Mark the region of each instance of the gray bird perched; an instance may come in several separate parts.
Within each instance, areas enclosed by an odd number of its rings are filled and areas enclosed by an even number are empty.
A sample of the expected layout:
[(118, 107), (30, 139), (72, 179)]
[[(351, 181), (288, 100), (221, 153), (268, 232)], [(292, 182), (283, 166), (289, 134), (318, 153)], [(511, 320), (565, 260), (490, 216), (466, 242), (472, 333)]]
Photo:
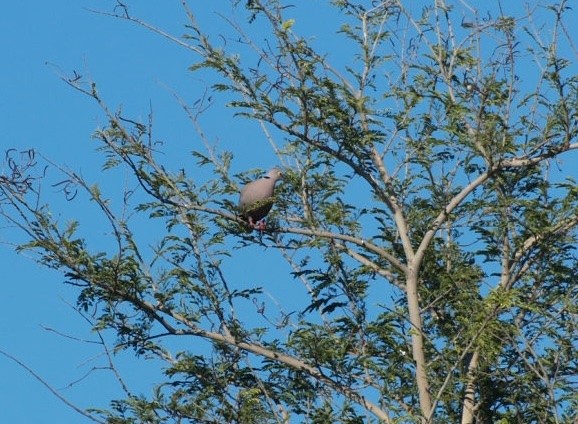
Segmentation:
[(249, 225), (255, 229), (262, 230), (266, 227), (263, 219), (268, 214), (272, 207), (274, 202), (274, 191), (276, 182), (282, 177), (281, 169), (274, 168), (269, 171), (267, 175), (260, 179), (251, 182), (244, 186), (240, 193), (238, 206), (244, 219), (246, 219)]

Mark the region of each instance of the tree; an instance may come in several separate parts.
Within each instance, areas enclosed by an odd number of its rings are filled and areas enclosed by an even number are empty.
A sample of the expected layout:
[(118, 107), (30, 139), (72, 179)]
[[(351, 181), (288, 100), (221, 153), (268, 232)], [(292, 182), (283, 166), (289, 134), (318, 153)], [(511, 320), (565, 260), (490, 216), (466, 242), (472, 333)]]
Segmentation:
[[(128, 7), (119, 1), (111, 15), (147, 28), (195, 53), (197, 60), (190, 70), (213, 80), (210, 94), (224, 100), (241, 117), (256, 121), (286, 171), (266, 231), (246, 232), (234, 201), (240, 186), (257, 173), (232, 174), (233, 155), (208, 144), (206, 150), (193, 152), (198, 164), (210, 170), (210, 177), (174, 168), (160, 159), (151, 121), (141, 122), (109, 108), (93, 83), (74, 73), (64, 81), (99, 104), (107, 119), (107, 126), (96, 131), (106, 170), (129, 168), (139, 188), (121, 193), (92, 184), (73, 171), (61, 168), (63, 190), (72, 203), (82, 200), (77, 191), (86, 192), (99, 207), (112, 232), (109, 250), (94, 250), (82, 235), (82, 221), (60, 224), (41, 195), (42, 165), (8, 156), (9, 172), (0, 179), (1, 214), (29, 238), (18, 249), (36, 254), (39, 263), (63, 271), (67, 283), (78, 287), (78, 311), (93, 320), (96, 333), (114, 332), (114, 349), (133, 349), (136, 355), (164, 360), (165, 381), (157, 382), (148, 398), (126, 389), (126, 398), (112, 401), (110, 409), (89, 411), (95, 421), (114, 423), (216, 422), (485, 423), (573, 422), (578, 405), (577, 259), (578, 187), (569, 174), (578, 144), (578, 55), (568, 26), (569, 2), (538, 2), (519, 12), (500, 4), (485, 11), (465, 2), (437, 1), (420, 6), (400, 1), (331, 1), (339, 20), (331, 47), (319, 39), (299, 35), (299, 20), (288, 3), (271, 0), (231, 1), (236, 14), (227, 19), (235, 36), (219, 36), (204, 30), (193, 5), (182, 2), (188, 25), (185, 37), (174, 36), (132, 15)], [(263, 258), (283, 258), (291, 268), (292, 283), (307, 290), (297, 306), (275, 305), (260, 285), (239, 289), (232, 268), (245, 249)], [(164, 227), (155, 243), (142, 243), (132, 224), (141, 216)], [(183, 107), (203, 137), (198, 118), (207, 108), (207, 97)], [(345, 58), (328, 50), (342, 45)]]

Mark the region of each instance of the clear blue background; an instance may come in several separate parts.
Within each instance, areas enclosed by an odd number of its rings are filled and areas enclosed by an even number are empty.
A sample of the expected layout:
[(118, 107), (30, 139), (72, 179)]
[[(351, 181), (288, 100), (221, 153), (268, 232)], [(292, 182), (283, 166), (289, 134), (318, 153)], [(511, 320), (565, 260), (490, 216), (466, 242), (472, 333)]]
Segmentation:
[[(203, 142), (176, 99), (175, 92), (188, 104), (198, 100), (212, 81), (186, 70), (199, 59), (194, 53), (128, 22), (94, 13), (90, 9), (112, 12), (113, 1), (77, 0), (51, 2), (25, 0), (4, 3), (0, 15), (0, 152), (13, 148), (22, 151), (33, 148), (53, 162), (80, 174), (89, 182), (99, 183), (105, 193), (119, 193), (135, 185), (128, 171), (101, 172), (103, 156), (94, 151), (98, 145), (90, 136), (107, 122), (96, 104), (61, 81), (60, 76), (71, 76), (73, 71), (97, 83), (99, 92), (113, 111), (122, 106), (123, 114), (146, 122), (148, 113), (153, 111), (155, 140), (163, 141), (161, 162), (174, 170), (184, 167), (191, 176), (202, 175), (189, 152), (203, 149)], [(100, 369), (107, 362), (88, 325), (73, 308), (78, 290), (63, 284), (63, 274), (38, 266), (30, 256), (17, 255), (10, 243), (24, 239), (2, 221), (0, 229), (0, 267), (2, 274), (0, 285), (0, 349), (21, 361), (78, 408), (107, 407), (110, 399), (123, 396), (118, 383), (108, 370)], [(67, 406), (21, 366), (0, 354), (0, 423), (77, 423), (92, 422)], [(224, 108), (225, 100), (218, 100), (201, 120), (208, 142), (236, 153), (233, 172), (254, 168), (266, 169), (279, 163), (256, 123), (243, 119), (234, 119), (232, 110)], [(78, 217), (82, 225), (81, 230), (96, 249), (105, 246), (108, 229), (95, 205), (84, 198), (71, 203), (65, 202), (59, 188), (50, 186), (60, 178), (56, 170), (49, 170), (43, 189), (43, 197), (62, 223)], [(149, 1), (134, 1), (130, 12), (178, 36), (183, 35), (186, 20), (179, 1)], [(115, 356), (115, 363), (132, 391), (149, 395), (151, 388), (148, 383), (159, 373), (158, 363), (142, 361), (127, 353)], [(267, 265), (257, 256), (254, 264), (243, 270), (236, 269), (239, 288), (265, 284), (273, 274), (278, 284), (280, 275), (288, 276), (290, 271), (284, 261)], [(215, 5), (198, 8), (198, 2), (193, 2), (202, 25), (214, 31), (230, 31), (230, 27), (213, 10)], [(272, 291), (272, 296), (287, 300), (292, 291), (304, 291), (279, 283)], [(307, 13), (299, 19), (319, 33), (322, 28), (315, 13)], [(153, 222), (141, 221), (140, 234), (150, 234)], [(314, 0), (306, 4), (310, 11), (325, 2)], [(220, 2), (221, 13), (228, 14), (227, 2)], [(237, 252), (238, 256), (249, 256), (250, 252)]]
[[(3, 3), (0, 18), (0, 150), (34, 148), (53, 161), (82, 174), (87, 180), (112, 185), (128, 184), (130, 175), (121, 172), (107, 176), (100, 172), (102, 157), (93, 151), (98, 144), (90, 138), (95, 129), (105, 124), (102, 114), (93, 102), (67, 86), (58, 78), (61, 73), (71, 74), (72, 70), (97, 82), (101, 94), (113, 110), (121, 105), (126, 115), (145, 119), (151, 108), (154, 114), (155, 135), (165, 142), (166, 152), (162, 162), (190, 170), (194, 166), (192, 158), (182, 154), (202, 147), (202, 142), (171, 93), (176, 92), (188, 103), (198, 99), (208, 82), (186, 70), (197, 58), (191, 53), (154, 34), (125, 22), (94, 13), (87, 9), (111, 10), (113, 2), (80, 0), (55, 1), (20, 0)], [(90, 326), (68, 305), (74, 303), (78, 291), (62, 283), (62, 274), (38, 266), (32, 259), (15, 254), (8, 242), (15, 240), (15, 231), (3, 226), (0, 230), (0, 268), (2, 272), (0, 287), (0, 349), (18, 358), (80, 408), (106, 406), (108, 401), (122, 393), (108, 370), (92, 370), (105, 364), (101, 347), (88, 342), (97, 338), (89, 332)], [(89, 421), (66, 406), (20, 366), (0, 355), (0, 423), (84, 423)], [(276, 164), (275, 155), (264, 146), (262, 133), (254, 122), (232, 118), (232, 112), (218, 102), (202, 121), (209, 141), (236, 153), (235, 172), (254, 167), (265, 168)], [(185, 19), (179, 1), (133, 1), (132, 13), (178, 36), (184, 32)], [(316, 36), (319, 43), (331, 43), (330, 34), (337, 29), (338, 22), (318, 10), (326, 1), (312, 0), (296, 9), (296, 31)], [(83, 229), (98, 239), (106, 230), (92, 205), (75, 202), (74, 207), (63, 202), (57, 188), (45, 186), (45, 198), (61, 210), (63, 221), (79, 215), (83, 223), (91, 222), (93, 227)], [(130, 387), (147, 394), (151, 388), (145, 383), (159, 371), (128, 354), (122, 354), (115, 359)], [(244, 277), (250, 271), (255, 279), (262, 281), (273, 275), (284, 275), (279, 263), (269, 269), (261, 259), (258, 266), (239, 270)], [(211, 11), (213, 3), (192, 1), (190, 6), (212, 5), (201, 10), (200, 23), (215, 32), (224, 22)], [(335, 50), (337, 60), (344, 47), (341, 43)], [(275, 296), (285, 299), (282, 284)], [(574, 25), (574, 40), (578, 43), (578, 33)], [(142, 230), (149, 231), (144, 222)]]
[[(204, 83), (194, 80), (187, 68), (195, 61), (192, 54), (151, 33), (122, 21), (91, 12), (87, 9), (112, 10), (110, 1), (23, 1), (3, 2), (0, 17), (0, 150), (34, 148), (53, 161), (82, 174), (87, 180), (107, 184), (125, 184), (124, 179), (114, 180), (100, 172), (103, 157), (94, 152), (97, 145), (91, 138), (94, 130), (106, 123), (97, 106), (87, 98), (65, 85), (58, 77), (62, 73), (71, 74), (73, 70), (97, 81), (100, 92), (114, 110), (121, 105), (126, 114), (145, 120), (151, 107), (155, 117), (155, 131), (159, 138), (180, 144), (180, 152), (189, 152), (200, 145), (198, 137), (173, 96), (174, 90), (191, 102), (199, 91), (189, 89)], [(109, 400), (122, 394), (110, 371), (93, 369), (107, 364), (100, 346), (87, 342), (96, 340), (87, 323), (68, 305), (75, 303), (77, 290), (63, 284), (62, 274), (38, 266), (32, 259), (17, 255), (6, 242), (14, 240), (15, 233), (2, 222), (0, 232), (0, 303), (0, 349), (18, 358), (78, 407), (107, 406)], [(78, 423), (91, 422), (71, 409), (53, 395), (22, 367), (0, 354), (0, 423)], [(140, 1), (134, 12), (179, 35), (183, 33), (185, 19), (178, 1)], [(76, 215), (85, 224), (94, 223), (94, 234), (107, 232), (95, 208), (87, 202), (64, 203), (57, 188), (44, 185), (44, 198), (63, 214), (63, 221)], [(128, 385), (137, 392), (148, 394), (150, 389), (144, 383), (157, 371), (126, 353), (115, 358)], [(225, 138), (235, 130), (223, 125), (217, 136)], [(189, 155), (175, 163), (175, 168), (188, 167)], [(49, 172), (48, 179), (57, 179), (56, 173)], [(79, 339), (69, 339), (62, 334)]]

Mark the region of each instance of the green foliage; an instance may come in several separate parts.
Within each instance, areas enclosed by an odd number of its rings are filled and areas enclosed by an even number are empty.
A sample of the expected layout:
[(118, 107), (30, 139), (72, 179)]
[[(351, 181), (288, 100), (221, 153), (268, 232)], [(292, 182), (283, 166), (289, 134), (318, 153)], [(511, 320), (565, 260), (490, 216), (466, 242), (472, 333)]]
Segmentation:
[[(574, 181), (553, 171), (578, 148), (578, 81), (575, 65), (556, 48), (565, 41), (567, 2), (554, 6), (548, 41), (522, 16), (473, 13), (463, 2), (439, 2), (415, 12), (398, 2), (331, 1), (339, 14), (333, 47), (298, 34), (301, 23), (280, 0), (231, 2), (247, 22), (230, 21), (240, 44), (218, 42), (214, 34), (203, 32), (188, 7), (188, 34), (177, 42), (199, 55), (190, 72), (211, 76), (213, 95), (222, 97), (238, 116), (260, 122), (273, 143), (280, 162), (290, 164), (277, 191), (266, 231), (245, 232), (234, 201), (240, 186), (257, 175), (258, 169), (231, 176), (234, 152), (194, 151), (197, 166), (194, 177), (161, 163), (152, 140), (152, 126), (109, 111), (94, 85), (71, 79), (66, 82), (100, 103), (109, 124), (95, 133), (107, 173), (121, 167), (129, 169), (140, 189), (122, 194), (122, 213), (114, 210), (115, 196), (65, 170), (65, 188), (76, 187), (88, 195), (109, 224), (112, 243), (105, 250), (92, 247), (81, 218), (62, 225), (43, 202), (31, 162), (9, 160), (11, 173), (0, 179), (1, 214), (29, 238), (18, 249), (37, 253), (39, 263), (62, 271), (68, 283), (79, 287), (78, 308), (94, 320), (94, 331), (115, 334), (114, 350), (133, 349), (136, 355), (163, 361), (165, 378), (149, 393), (112, 401), (110, 410), (93, 410), (108, 423), (223, 422), (231, 423), (302, 422), (322, 423), (571, 422), (576, 405), (578, 287), (576, 273), (578, 190)], [(233, 270), (248, 266), (234, 262), (245, 250), (257, 264), (265, 258), (284, 259), (291, 269), (283, 280), (281, 268), (266, 283), (302, 284), (306, 294), (291, 304), (289, 299), (273, 302), (262, 285)], [(147, 218), (153, 242), (134, 233), (131, 219)], [(522, 51), (530, 51), (543, 68), (532, 65), (530, 86), (518, 72), (530, 63)], [(342, 43), (347, 62), (340, 65), (332, 49)], [(255, 26), (267, 36), (252, 40), (248, 34)], [(145, 24), (124, 11), (123, 19)]]

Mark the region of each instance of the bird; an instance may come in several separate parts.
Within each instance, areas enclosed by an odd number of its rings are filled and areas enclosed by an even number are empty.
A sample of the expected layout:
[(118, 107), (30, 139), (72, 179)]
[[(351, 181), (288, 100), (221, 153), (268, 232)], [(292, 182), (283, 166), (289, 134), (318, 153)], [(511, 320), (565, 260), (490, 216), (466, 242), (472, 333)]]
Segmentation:
[(250, 182), (243, 187), (240, 193), (238, 205), (241, 215), (247, 222), (252, 229), (257, 229), (261, 231), (265, 230), (265, 224), (264, 219), (271, 209), (274, 202), (274, 191), (276, 182), (282, 177), (282, 171), (278, 168), (274, 168), (269, 171), (267, 175), (257, 180)]

